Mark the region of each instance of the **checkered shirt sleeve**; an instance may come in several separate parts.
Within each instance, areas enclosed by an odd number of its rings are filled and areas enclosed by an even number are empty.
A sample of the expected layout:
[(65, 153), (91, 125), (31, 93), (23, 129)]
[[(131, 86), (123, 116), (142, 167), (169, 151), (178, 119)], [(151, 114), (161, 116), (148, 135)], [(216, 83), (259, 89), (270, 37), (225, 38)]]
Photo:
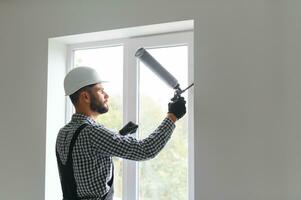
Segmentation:
[(93, 151), (99, 154), (103, 155), (119, 157), (131, 160), (139, 161), (154, 158), (162, 149), (170, 138), (173, 131), (176, 125), (169, 119), (165, 118), (159, 127), (145, 139), (139, 140), (131, 136), (123, 136), (115, 133), (101, 126), (91, 126), (86, 129), (89, 133), (89, 140)]

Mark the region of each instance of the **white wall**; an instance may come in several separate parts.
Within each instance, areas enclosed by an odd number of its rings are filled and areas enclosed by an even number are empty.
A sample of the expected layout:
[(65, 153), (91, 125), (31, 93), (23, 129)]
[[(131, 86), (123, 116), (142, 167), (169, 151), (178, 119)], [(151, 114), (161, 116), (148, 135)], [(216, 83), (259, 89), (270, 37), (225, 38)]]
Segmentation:
[(40, 200), (44, 198), (44, 181), (46, 133), (46, 107), (48, 38), (59, 36), (189, 19), (195, 19), (195, 120), (195, 138), (196, 200), (267, 200), (300, 199), (301, 174), (300, 169), (301, 165), (300, 128), (301, 115), (300, 74), (300, 11), (301, 2), (292, 0), (232, 0), (228, 1), (220, 0), (176, 0), (170, 1), (148, 0), (108, 1), (103, 0), (43, 1), (25, 0), (21, 2), (4, 0), (0, 2), (0, 172), (0, 199), (7, 200), (23, 199), (30, 200)]

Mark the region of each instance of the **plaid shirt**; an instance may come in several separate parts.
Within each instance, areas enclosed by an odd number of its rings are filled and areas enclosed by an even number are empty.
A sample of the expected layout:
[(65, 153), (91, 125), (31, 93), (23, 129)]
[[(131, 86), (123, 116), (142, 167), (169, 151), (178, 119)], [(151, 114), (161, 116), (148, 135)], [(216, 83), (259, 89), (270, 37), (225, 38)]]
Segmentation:
[[(74, 114), (70, 122), (61, 129), (58, 134), (56, 144), (56, 149), (63, 164), (66, 164), (70, 142), (77, 128), (84, 123), (89, 124), (80, 133), (74, 147), (72, 155), (73, 163), (74, 175), (77, 186), (77, 193), (79, 197), (92, 196), (98, 196), (100, 197), (107, 193), (109, 189), (108, 182), (111, 178), (112, 174), (112, 157), (114, 156), (137, 161), (150, 159), (155, 157), (165, 145), (170, 138), (176, 124), (166, 117), (158, 128), (145, 139), (139, 140), (131, 136), (123, 136), (109, 130), (92, 119), (81, 114)], [(93, 200), (97, 200), (101, 198), (94, 198)]]

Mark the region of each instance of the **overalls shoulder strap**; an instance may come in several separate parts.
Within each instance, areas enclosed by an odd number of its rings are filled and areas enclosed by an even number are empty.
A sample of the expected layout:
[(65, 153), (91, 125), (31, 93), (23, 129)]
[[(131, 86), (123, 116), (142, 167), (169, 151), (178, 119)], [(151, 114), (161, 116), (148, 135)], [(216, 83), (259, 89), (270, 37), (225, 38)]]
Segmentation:
[(56, 154), (59, 171), (63, 195), (64, 200), (77, 200), (79, 199), (77, 195), (77, 188), (74, 176), (73, 165), (72, 154), (75, 143), (79, 134), (88, 124), (84, 123), (76, 130), (73, 136), (71, 141), (67, 158), (67, 161), (65, 165), (62, 163), (58, 153), (56, 149)]

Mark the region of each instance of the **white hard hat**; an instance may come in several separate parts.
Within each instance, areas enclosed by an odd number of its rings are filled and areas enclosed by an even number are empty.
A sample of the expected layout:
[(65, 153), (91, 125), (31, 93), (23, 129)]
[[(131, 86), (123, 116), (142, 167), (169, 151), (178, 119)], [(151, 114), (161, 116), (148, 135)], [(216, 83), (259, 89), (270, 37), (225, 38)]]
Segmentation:
[(65, 95), (68, 96), (74, 93), (80, 89), (84, 87), (93, 84), (106, 82), (104, 80), (103, 82), (99, 76), (99, 75), (95, 69), (88, 67), (77, 67), (68, 72), (66, 76), (65, 75), (64, 83)]

